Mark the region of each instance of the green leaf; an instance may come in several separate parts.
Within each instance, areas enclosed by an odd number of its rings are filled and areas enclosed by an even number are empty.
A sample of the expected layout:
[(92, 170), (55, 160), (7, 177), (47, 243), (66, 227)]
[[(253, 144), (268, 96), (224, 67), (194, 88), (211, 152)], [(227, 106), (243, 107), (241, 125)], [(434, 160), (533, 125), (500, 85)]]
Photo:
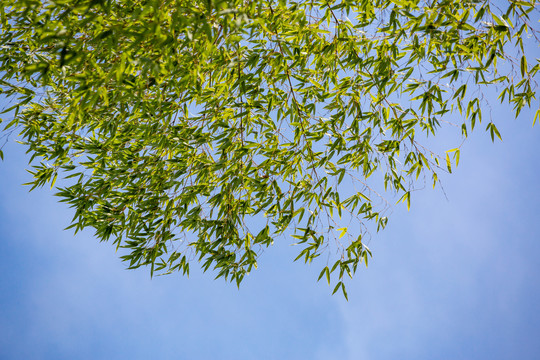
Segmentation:
[(336, 293), (340, 288), (342, 288), (343, 283), (342, 282), (338, 282), (334, 288), (332, 294), (332, 295)]
[(489, 130), (491, 137), (492, 141), (494, 141), (495, 136), (501, 140), (502, 142), (502, 138), (498, 130), (494, 124), (495, 123), (489, 123), (486, 128), (486, 130)]
[(527, 61), (525, 56), (523, 55), (521, 58), (520, 65), (521, 73), (522, 77), (525, 77), (525, 73), (526, 75), (528, 73), (527, 68)]
[(345, 286), (342, 282), (341, 285), (341, 287), (343, 295), (348, 302), (348, 295), (346, 291)]

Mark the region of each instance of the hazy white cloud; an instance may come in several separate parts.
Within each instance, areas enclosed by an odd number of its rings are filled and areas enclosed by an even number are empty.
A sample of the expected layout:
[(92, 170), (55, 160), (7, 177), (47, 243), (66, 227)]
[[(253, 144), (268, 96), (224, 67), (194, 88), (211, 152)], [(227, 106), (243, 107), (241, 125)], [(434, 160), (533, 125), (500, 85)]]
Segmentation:
[(540, 234), (540, 196), (537, 183), (540, 173), (540, 158), (535, 150), (540, 139), (537, 129), (510, 127), (516, 123), (504, 126), (505, 143), (492, 145), (479, 137), (464, 146), (461, 166), (453, 175), (444, 179), (448, 202), (438, 191), (426, 191), (416, 194), (410, 214), (398, 210), (393, 216), (395, 220), (372, 247), (376, 255), (369, 268), (355, 284), (352, 296), (354, 302), (340, 306), (347, 331), (348, 359), (418, 359), (445, 358), (475, 358), (508, 359), (518, 352), (525, 358), (534, 358), (540, 346), (533, 345), (540, 334), (540, 326), (537, 306), (530, 299), (539, 299), (540, 285), (536, 277), (540, 268), (538, 257)]

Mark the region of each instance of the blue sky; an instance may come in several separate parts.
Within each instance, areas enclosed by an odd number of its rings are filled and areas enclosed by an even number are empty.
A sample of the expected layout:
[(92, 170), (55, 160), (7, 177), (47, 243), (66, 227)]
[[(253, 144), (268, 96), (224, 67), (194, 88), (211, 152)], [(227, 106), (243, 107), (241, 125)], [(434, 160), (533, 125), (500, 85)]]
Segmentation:
[(375, 254), (368, 269), (362, 269), (348, 287), (350, 302), (339, 296), (330, 296), (331, 289), (324, 283), (315, 283), (320, 267), (292, 263), (296, 251), (284, 241), (269, 249), (261, 259), (259, 268), (246, 279), (240, 289), (194, 270), (189, 279), (179, 275), (151, 278), (145, 269), (127, 271), (110, 244), (97, 242), (88, 231), (76, 236), (62, 229), (69, 224), (71, 210), (60, 204), (47, 188), (31, 192), (20, 184), (29, 180), (23, 147), (10, 143), (4, 148), (6, 159), (0, 166), (0, 359), (148, 359), (300, 359), (536, 359), (540, 354), (540, 219), (540, 195), (538, 184), (540, 173), (540, 127), (531, 128), (531, 111), (516, 120), (499, 110), (497, 121), (504, 141), (492, 144), (488, 134), (479, 129), (463, 146), (460, 165), (453, 175), (442, 178), (448, 201), (441, 190), (425, 189), (414, 194), (411, 211), (402, 206), (395, 208), (385, 231), (374, 236), (369, 245)]
[[(442, 178), (445, 193), (428, 187), (413, 194), (411, 212), (403, 206), (395, 207), (386, 230), (373, 236), (369, 244), (374, 254), (368, 269), (361, 269), (348, 285), (349, 301), (340, 296), (330, 296), (331, 290), (324, 282), (316, 283), (321, 266), (292, 262), (297, 253), (288, 240), (279, 241), (261, 257), (258, 270), (251, 273), (240, 289), (199, 271), (194, 263), (189, 279), (178, 274), (150, 279), (148, 269), (126, 270), (111, 244), (98, 242), (89, 231), (73, 236), (72, 232), (64, 230), (73, 214), (45, 188), (30, 193), (21, 184), (30, 180), (23, 148), (11, 141), (4, 147), (5, 159), (0, 165), (0, 359), (365, 359), (537, 359), (540, 355), (540, 207), (540, 126), (531, 127), (534, 110), (525, 112), (515, 121), (508, 110), (497, 106), (492, 115), (505, 141), (492, 144), (488, 134), (479, 129), (463, 144), (460, 165), (453, 174)], [(443, 137), (436, 140), (454, 147), (460, 139)]]

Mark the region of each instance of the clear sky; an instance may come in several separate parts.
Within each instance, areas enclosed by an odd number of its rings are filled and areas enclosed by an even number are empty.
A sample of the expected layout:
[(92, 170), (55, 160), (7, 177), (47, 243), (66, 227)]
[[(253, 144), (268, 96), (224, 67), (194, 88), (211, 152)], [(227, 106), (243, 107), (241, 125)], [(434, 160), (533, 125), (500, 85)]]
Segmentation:
[(72, 211), (58, 201), (47, 188), (30, 192), (21, 184), (30, 180), (23, 148), (12, 141), (4, 147), (5, 161), (0, 163), (0, 359), (356, 359), (371, 360), (394, 359), (540, 359), (540, 126), (531, 128), (533, 111), (525, 112), (516, 121), (503, 109), (495, 108), (493, 117), (505, 141), (492, 144), (488, 134), (480, 127), (463, 146), (460, 165), (452, 175), (443, 177), (444, 190), (427, 188), (414, 194), (411, 211), (407, 212), (404, 206), (395, 207), (386, 230), (374, 236), (369, 245), (375, 254), (368, 269), (360, 269), (356, 278), (348, 283), (349, 303), (340, 295), (330, 296), (331, 288), (316, 280), (321, 266), (291, 262), (297, 253), (288, 240), (278, 242), (263, 255), (259, 262), (259, 270), (252, 272), (239, 290), (209, 274), (201, 274), (193, 263), (190, 279), (177, 274), (150, 279), (148, 269), (126, 270), (111, 244), (97, 242), (88, 231), (73, 237), (72, 231), (63, 231), (72, 216)]

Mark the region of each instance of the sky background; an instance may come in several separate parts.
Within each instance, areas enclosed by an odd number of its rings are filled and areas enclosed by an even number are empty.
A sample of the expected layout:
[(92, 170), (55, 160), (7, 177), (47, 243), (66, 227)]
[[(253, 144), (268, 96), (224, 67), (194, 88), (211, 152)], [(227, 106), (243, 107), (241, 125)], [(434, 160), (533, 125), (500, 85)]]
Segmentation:
[(291, 262), (297, 251), (286, 241), (278, 242), (261, 257), (258, 270), (251, 273), (240, 289), (199, 271), (194, 263), (189, 279), (176, 274), (150, 279), (148, 269), (126, 270), (110, 243), (99, 243), (88, 231), (76, 236), (64, 230), (72, 216), (72, 211), (58, 201), (47, 188), (31, 192), (21, 184), (30, 180), (22, 146), (10, 142), (4, 149), (5, 160), (0, 167), (0, 359), (339, 359), (537, 359), (540, 354), (540, 195), (538, 184), (540, 173), (540, 126), (531, 128), (532, 110), (515, 119), (498, 110), (496, 120), (505, 141), (492, 144), (488, 134), (479, 129), (463, 146), (460, 165), (452, 175), (443, 177), (444, 192), (429, 187), (414, 194), (411, 211), (407, 212), (405, 206), (395, 207), (386, 230), (374, 236), (370, 243), (374, 256), (368, 269), (361, 269), (348, 286), (349, 302), (338, 294), (331, 296), (331, 289), (324, 282), (316, 283), (321, 264), (309, 266)]
[(415, 191), (409, 213), (404, 205), (395, 207), (386, 230), (373, 236), (369, 244), (374, 256), (368, 269), (359, 269), (356, 277), (348, 283), (349, 302), (338, 293), (331, 297), (331, 288), (324, 282), (316, 283), (322, 264), (307, 265), (292, 262), (297, 253), (288, 240), (279, 241), (259, 259), (259, 268), (245, 279), (240, 289), (199, 271), (195, 262), (189, 279), (177, 274), (150, 279), (149, 269), (127, 270), (111, 244), (98, 242), (89, 231), (76, 236), (70, 231), (63, 231), (73, 214), (65, 204), (59, 204), (48, 187), (30, 192), (21, 184), (30, 180), (24, 148), (11, 140), (4, 148), (5, 160), (0, 165), (0, 359), (364, 359), (538, 359), (540, 355), (540, 164), (540, 126), (531, 128), (533, 111), (524, 111), (517, 121), (505, 108), (495, 107), (493, 115), (504, 141), (492, 144), (488, 134), (479, 127), (462, 147), (460, 166), (451, 175), (442, 177), (445, 195), (440, 188)]

